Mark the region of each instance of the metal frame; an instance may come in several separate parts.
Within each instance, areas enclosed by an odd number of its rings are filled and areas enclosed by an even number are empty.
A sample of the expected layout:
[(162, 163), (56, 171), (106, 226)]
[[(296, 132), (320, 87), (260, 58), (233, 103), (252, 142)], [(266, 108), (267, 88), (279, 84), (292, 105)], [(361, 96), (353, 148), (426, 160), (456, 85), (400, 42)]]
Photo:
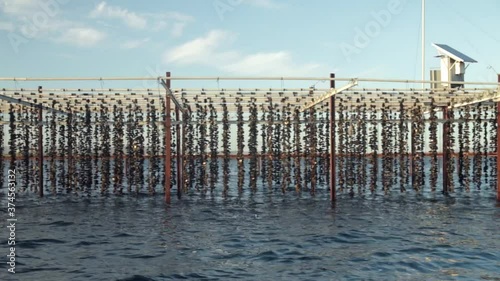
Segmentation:
[(40, 108), (47, 111), (55, 113), (64, 114), (68, 114), (66, 112), (52, 108), (36, 103), (29, 102), (3, 95), (0, 94), (0, 99), (3, 100), (7, 101), (7, 102), (35, 108)]
[[(176, 95), (182, 94), (184, 97), (191, 92), (196, 92), (196, 96), (213, 92), (239, 96), (244, 95), (263, 94), (268, 95), (285, 92), (300, 93), (306, 93), (301, 98), (314, 98), (311, 93), (325, 92), (319, 99), (313, 100), (302, 106), (301, 111), (306, 110), (329, 99), (330, 127), (330, 195), (333, 203), (336, 199), (336, 138), (335, 134), (336, 124), (336, 96), (342, 93), (348, 94), (375, 93), (367, 102), (385, 105), (392, 104), (387, 100), (379, 100), (384, 96), (397, 99), (393, 103), (400, 101), (400, 95), (428, 95), (432, 92), (435, 97), (446, 98), (464, 96), (469, 100), (454, 104), (440, 105), (443, 112), (443, 150), (444, 154), (443, 169), (445, 175), (443, 183), (443, 193), (448, 194), (447, 162), (449, 157), (446, 148), (447, 132), (449, 128), (448, 109), (490, 101), (496, 102), (497, 108), (500, 112), (500, 75), (497, 83), (481, 82), (454, 82), (454, 84), (492, 86), (496, 87), (493, 89), (483, 88), (463, 89), (455, 90), (451, 88), (446, 88), (430, 90), (424, 89), (355, 89), (359, 82), (388, 83), (401, 83), (405, 84), (414, 83), (435, 83), (436, 81), (389, 79), (363, 78), (336, 78), (333, 73), (328, 78), (322, 77), (172, 77), (168, 71), (165, 77), (126, 77), (50, 78), (0, 78), (0, 81), (29, 82), (38, 81), (100, 81), (157, 80), (166, 92), (164, 97), (165, 107), (165, 200), (169, 204), (171, 200), (170, 188), (171, 184), (171, 129), (174, 124), (177, 132), (183, 131), (181, 126), (190, 120), (181, 120), (181, 113), (187, 113), (182, 102), (178, 100)], [(181, 89), (171, 89), (171, 80), (184, 81), (204, 80), (251, 81), (330, 81), (330, 89), (303, 88), (297, 89)], [(37, 103), (30, 102), (5, 95), (0, 95), (0, 100), (16, 104), (38, 108), (38, 119), (43, 120), (43, 110), (53, 113), (62, 114), (69, 113)], [(157, 91), (153, 89), (106, 89), (110, 93), (117, 91), (125, 92), (133, 97), (135, 91), (147, 92), (147, 95), (137, 95), (138, 98), (148, 96), (156, 97), (152, 94)], [(43, 134), (42, 127), (44, 122), (39, 122), (39, 166), (43, 165)], [(183, 137), (178, 133), (176, 136), (178, 144), (176, 153), (178, 169), (182, 166), (183, 155), (180, 142)], [(105, 90), (90, 89), (90, 94), (77, 95), (82, 98), (99, 98)], [(180, 172), (177, 176), (178, 186), (178, 196), (180, 199), (184, 176)], [(43, 197), (43, 169), (40, 169), (40, 182), (39, 195)], [(336, 81), (345, 81), (349, 83), (338, 89), (334, 88)], [(9, 90), (3, 89), (4, 92), (23, 92), (32, 91), (45, 96), (36, 90)], [(500, 176), (500, 149), (497, 149), (497, 171)], [(174, 104), (176, 120), (172, 122), (171, 111), (171, 100)], [(497, 183), (497, 198), (500, 203), (500, 179)], [(497, 147), (500, 147), (500, 137), (497, 140)], [(500, 124), (500, 113), (497, 117), (498, 124)], [(500, 136), (500, 125), (496, 132)], [(65, 93), (72, 90), (60, 89)], [(307, 102), (302, 99), (295, 102)], [(73, 91), (81, 93), (81, 89)], [(410, 107), (412, 101), (407, 101)], [(451, 91), (455, 95), (449, 95)], [(161, 95), (157, 98), (162, 99)], [(414, 148), (411, 143), (412, 151)]]
[[(343, 81), (348, 82), (354, 79), (358, 80), (358, 82), (372, 82), (389, 83), (418, 84), (423, 83), (427, 84), (436, 83), (436, 81), (427, 80), (395, 79), (369, 78), (343, 78), (321, 77), (235, 77), (195, 76), (180, 76), (178, 77), (168, 77), (168, 80), (185, 80), (189, 81), (202, 80), (227, 81), (288, 81)], [(0, 77), (0, 81), (26, 82), (45, 81), (159, 81), (162, 79), (167, 79), (167, 77), (160, 76), (158, 77), (80, 77), (65, 77), (43, 78), (32, 78)], [(498, 86), (499, 83), (487, 82), (457, 82), (453, 84), (481, 85)]]
[(300, 112), (302, 112), (326, 100), (346, 90), (350, 89), (355, 86), (358, 85), (358, 82), (355, 78), (354, 80), (350, 82), (346, 85), (338, 89), (334, 88), (331, 89), (331, 91), (322, 96), (317, 100), (314, 100), (308, 104), (304, 105), (300, 110)]

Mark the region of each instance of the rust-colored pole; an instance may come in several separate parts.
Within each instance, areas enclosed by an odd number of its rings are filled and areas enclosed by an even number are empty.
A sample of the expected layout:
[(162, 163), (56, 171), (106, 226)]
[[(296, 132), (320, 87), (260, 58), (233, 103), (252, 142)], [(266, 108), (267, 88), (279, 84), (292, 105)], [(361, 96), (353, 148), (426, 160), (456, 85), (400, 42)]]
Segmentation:
[(182, 174), (181, 181), (181, 185), (180, 185), (183, 190), (186, 190), (186, 174), (184, 174), (186, 162), (187, 161), (186, 156), (186, 143), (185, 139), (186, 133), (186, 125), (185, 123), (190, 119), (188, 118), (184, 118), (188, 116), (184, 114), (182, 114), (183, 126), (181, 126), (181, 142), (182, 146), (181, 148), (182, 164), (181, 171), (182, 169), (181, 176)]
[(415, 145), (413, 142), (413, 131), (415, 127), (414, 126), (415, 123), (411, 122), (410, 139), (410, 166), (411, 186), (414, 187), (415, 187), (415, 156)]
[[(166, 93), (165, 100), (165, 111), (166, 109), (165, 116), (165, 163), (164, 167), (165, 177), (165, 184), (164, 188), (165, 192), (165, 200), (168, 205), (171, 201), (171, 116), (170, 112), (171, 102), (170, 96)], [(170, 88), (170, 79), (167, 77), (170, 77), (170, 72), (167, 72), (166, 75), (167, 78), (166, 83), (168, 88)]]
[(177, 120), (176, 129), (176, 153), (177, 185), (177, 197), (180, 199), (182, 195), (182, 185), (183, 181), (182, 172), (182, 158), (181, 135), (180, 135), (182, 131), (181, 128), (180, 120), (181, 120), (180, 112), (179, 108), (175, 107), (176, 122)]
[[(497, 201), (500, 202), (500, 178), (499, 180), (500, 174), (500, 102), (497, 102), (497, 148), (497, 152), (496, 159), (497, 157), (496, 163), (497, 161)], [(499, 79), (500, 81), (500, 76)]]
[[(497, 165), (497, 202), (500, 202), (500, 178), (499, 180), (500, 174), (500, 102), (497, 102), (497, 151), (496, 159)], [(498, 76), (499, 90), (500, 88), (500, 73)]]
[(414, 140), (415, 134), (414, 135), (415, 126), (415, 122), (412, 121), (411, 125), (410, 138), (411, 159), (410, 163), (411, 167), (410, 171), (412, 179), (412, 188), (415, 188), (415, 179), (416, 181), (415, 172), (415, 152), (416, 152)]
[(39, 186), (38, 188), (39, 196), (42, 197), (44, 196), (44, 187), (43, 166), (44, 157), (43, 150), (43, 110), (41, 105), (40, 104), (38, 111), (38, 151), (39, 155), (38, 164)]
[[(330, 195), (332, 203), (336, 201), (336, 162), (335, 164), (336, 156), (336, 145), (335, 132), (336, 128), (335, 117), (335, 96), (331, 96), (329, 101), (330, 111), (330, 184), (329, 182), (330, 188)], [(335, 89), (335, 80), (330, 80), (330, 87)], [(335, 74), (331, 72), (330, 77), (335, 79)]]
[(442, 191), (444, 195), (448, 195), (449, 193), (449, 182), (448, 171), (449, 153), (448, 148), (449, 136), (448, 138), (449, 130), (449, 123), (448, 118), (449, 120), (448, 112), (448, 108), (449, 107), (446, 106), (442, 107), (444, 123), (443, 124), (442, 148), (443, 158), (442, 165), (443, 175), (443, 191)]

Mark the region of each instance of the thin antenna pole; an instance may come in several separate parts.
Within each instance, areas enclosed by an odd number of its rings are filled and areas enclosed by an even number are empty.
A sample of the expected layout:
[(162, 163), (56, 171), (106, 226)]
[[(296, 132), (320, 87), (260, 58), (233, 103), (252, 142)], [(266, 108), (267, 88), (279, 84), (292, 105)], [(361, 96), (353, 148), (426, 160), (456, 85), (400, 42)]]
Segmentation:
[[(425, 81), (425, 0), (422, 0), (422, 47), (421, 45), (422, 51), (422, 64), (421, 75), (422, 81)], [(422, 83), (422, 89), (425, 89), (425, 83)]]

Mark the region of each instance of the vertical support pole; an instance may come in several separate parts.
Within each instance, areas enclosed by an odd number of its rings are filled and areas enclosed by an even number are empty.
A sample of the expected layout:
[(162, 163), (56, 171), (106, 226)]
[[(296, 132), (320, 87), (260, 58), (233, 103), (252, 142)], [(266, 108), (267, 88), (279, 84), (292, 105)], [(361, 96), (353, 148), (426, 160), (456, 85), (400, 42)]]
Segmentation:
[(38, 188), (39, 196), (42, 197), (44, 196), (44, 188), (43, 167), (43, 162), (44, 158), (43, 149), (43, 110), (41, 104), (40, 105), (38, 109), (38, 154), (39, 152), (38, 159), (38, 166), (39, 186)]
[[(412, 180), (412, 185), (413, 189), (415, 189), (416, 183), (416, 163), (415, 159), (416, 153), (415, 136), (416, 138), (415, 130), (416, 126), (415, 119), (413, 115), (416, 112), (412, 112), (412, 118), (410, 136), (411, 159), (410, 163), (411, 167), (410, 171)], [(417, 107), (417, 103), (415, 103), (413, 107)], [(421, 188), (423, 187), (419, 187), (419, 189)]]
[(125, 172), (124, 174), (126, 179), (128, 179), (129, 168), (130, 156), (131, 155), (125, 155)]
[(416, 181), (415, 172), (415, 152), (416, 152), (414, 140), (415, 135), (414, 132), (415, 128), (415, 124), (412, 120), (411, 126), (410, 137), (411, 155), (410, 157), (411, 161), (410, 163), (411, 167), (410, 171), (412, 180), (412, 186), (414, 189), (415, 185), (415, 179)]
[[(330, 188), (330, 195), (332, 203), (336, 201), (336, 136), (335, 132), (336, 128), (335, 115), (335, 96), (331, 96), (329, 101), (330, 111), (330, 184), (329, 182)], [(330, 87), (335, 89), (335, 80), (330, 80)], [(331, 73), (329, 78), (335, 78), (335, 74)]]
[(71, 109), (69, 109), (70, 113), (69, 111), (67, 122), (67, 141), (68, 169), (68, 177), (67, 181), (66, 190), (69, 190), (74, 187), (74, 180), (73, 159), (73, 125), (72, 127), (73, 121), (73, 115), (71, 111)]
[[(500, 102), (497, 102), (497, 152), (496, 158), (497, 170), (497, 202), (500, 202), (500, 178), (499, 180), (500, 172)], [(497, 82), (499, 83), (497, 92), (498, 91), (500, 91), (500, 75), (499, 73)]]
[(259, 177), (261, 174), (262, 158), (263, 157), (259, 157), (257, 163), (257, 176)]
[(421, 51), (422, 53), (421, 58), (422, 70), (421, 68), (422, 89), (425, 90), (425, 83), (422, 81), (425, 81), (425, 51), (426, 43), (425, 45), (426, 36), (425, 32), (426, 30), (426, 26), (425, 22), (426, 16), (425, 14), (426, 10), (425, 0), (422, 0), (422, 6), (421, 17), (422, 27), (421, 40), (422, 38), (421, 47)]
[[(170, 112), (171, 102), (170, 96), (166, 93), (165, 100), (165, 111), (166, 109), (165, 116), (165, 162), (164, 166), (165, 178), (165, 184), (164, 188), (165, 192), (165, 200), (168, 205), (171, 201), (171, 116)], [(170, 72), (167, 72), (166, 75), (167, 78), (166, 83), (168, 88), (170, 88)]]
[(448, 138), (449, 130), (449, 122), (448, 107), (443, 105), (442, 109), (444, 122), (443, 125), (442, 147), (443, 159), (442, 163), (443, 177), (443, 189), (442, 191), (444, 195), (448, 195), (449, 193), (449, 182), (448, 171), (449, 153), (448, 148), (449, 136)]
[(181, 127), (181, 141), (182, 145), (181, 149), (182, 163), (182, 168), (181, 166), (182, 172), (182, 181), (181, 186), (184, 191), (185, 187), (187, 190), (186, 181), (186, 174), (184, 174), (185, 170), (185, 166), (187, 161), (186, 152), (186, 147), (185, 140), (186, 132), (187, 122), (189, 122), (189, 118), (187, 115), (183, 114), (182, 121), (183, 119), (183, 124)]
[(182, 166), (183, 168), (182, 161), (183, 157), (182, 153), (181, 136), (181, 126), (180, 121), (181, 119), (180, 112), (179, 108), (175, 107), (176, 122), (177, 120), (176, 129), (176, 158), (177, 180), (177, 197), (180, 199), (182, 195), (183, 178), (182, 171)]

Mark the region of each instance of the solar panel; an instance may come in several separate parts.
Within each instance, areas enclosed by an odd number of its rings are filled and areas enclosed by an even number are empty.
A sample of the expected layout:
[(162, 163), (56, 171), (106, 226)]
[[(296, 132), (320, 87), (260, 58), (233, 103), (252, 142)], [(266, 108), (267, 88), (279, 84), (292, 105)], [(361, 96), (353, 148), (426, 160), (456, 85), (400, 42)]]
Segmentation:
[(454, 59), (457, 61), (460, 61), (473, 63), (477, 63), (477, 61), (466, 55), (447, 45), (443, 44), (433, 44), (440, 52), (445, 54)]

